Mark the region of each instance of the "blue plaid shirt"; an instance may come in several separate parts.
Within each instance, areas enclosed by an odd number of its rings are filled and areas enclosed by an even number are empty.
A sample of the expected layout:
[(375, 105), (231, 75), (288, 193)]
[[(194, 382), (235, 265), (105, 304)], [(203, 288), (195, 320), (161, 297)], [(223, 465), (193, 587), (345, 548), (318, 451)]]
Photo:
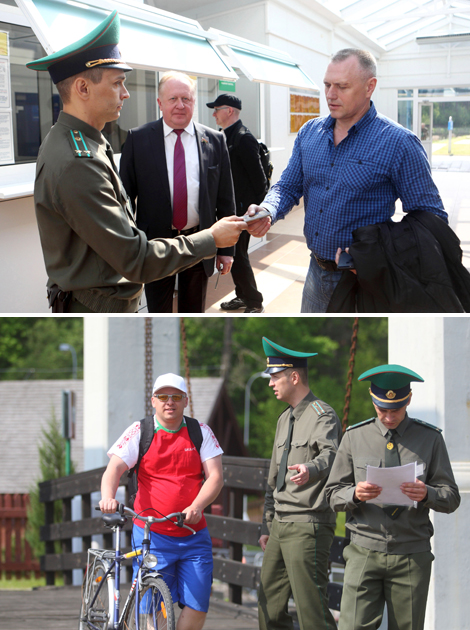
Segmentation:
[(432, 178), (429, 162), (422, 144), (413, 133), (378, 113), (372, 102), (369, 111), (348, 131), (348, 135), (335, 148), (333, 135), (335, 120), (330, 116), (309, 121), (299, 130), (289, 163), (278, 181), (271, 189), (262, 204), (272, 210), (274, 222), (284, 217), (304, 197), (305, 217), (304, 232), (309, 249), (321, 259), (334, 260), (337, 248), (347, 248), (352, 242), (352, 233), (357, 227), (388, 221), (394, 215), (396, 198), (401, 199), (404, 212), (423, 210), (432, 212), (447, 221), (447, 214)]

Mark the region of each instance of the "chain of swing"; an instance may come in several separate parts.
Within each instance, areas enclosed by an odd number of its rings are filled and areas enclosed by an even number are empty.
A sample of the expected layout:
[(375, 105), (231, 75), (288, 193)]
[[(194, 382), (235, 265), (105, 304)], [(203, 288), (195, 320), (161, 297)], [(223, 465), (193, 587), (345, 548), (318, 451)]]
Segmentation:
[[(153, 352), (152, 339), (152, 318), (145, 318), (145, 399), (144, 406), (146, 415), (153, 415), (153, 409), (151, 403), (151, 399), (153, 392), (153, 365), (152, 356)], [(193, 403), (191, 394), (190, 373), (186, 337), (184, 318), (180, 318), (180, 331), (183, 344), (183, 350), (185, 369), (185, 379), (188, 391), (190, 415), (194, 417)]]
[[(146, 415), (152, 415), (151, 397), (153, 393), (152, 389), (153, 385), (152, 344), (152, 318), (145, 318), (145, 410)], [(359, 317), (354, 318), (350, 349), (350, 356), (348, 366), (348, 372), (345, 397), (345, 402), (343, 410), (342, 426), (343, 432), (347, 429), (352, 388), (359, 324)], [(180, 317), (180, 330), (183, 347), (183, 351), (185, 371), (185, 378), (188, 390), (190, 414), (194, 418), (190, 379), (190, 373), (184, 317)]]
[(353, 379), (357, 342), (359, 323), (359, 318), (355, 317), (353, 324), (353, 328), (351, 340), (349, 364), (348, 365), (348, 373), (345, 397), (345, 404), (343, 409), (342, 428), (344, 433), (348, 426), (348, 421)]

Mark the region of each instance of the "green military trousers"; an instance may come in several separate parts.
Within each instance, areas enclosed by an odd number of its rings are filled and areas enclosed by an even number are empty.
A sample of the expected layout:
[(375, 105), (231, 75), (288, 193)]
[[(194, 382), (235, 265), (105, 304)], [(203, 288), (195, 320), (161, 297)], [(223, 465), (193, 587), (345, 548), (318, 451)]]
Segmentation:
[(388, 630), (423, 630), (425, 613), (432, 563), (434, 557), (431, 551), (396, 555), (369, 550), (351, 543), (344, 549), (343, 554), (346, 564), (339, 625), (339, 630), (376, 630), (381, 624), (385, 603), (387, 604)]
[(301, 630), (336, 630), (336, 624), (328, 607), (326, 588), (328, 580), (328, 560), (335, 527), (331, 524), (289, 522), (284, 524), (274, 519), (263, 559), (261, 574), (259, 598), (259, 630), (293, 630), (292, 618), (288, 613), (288, 602), (291, 595), (294, 599)]

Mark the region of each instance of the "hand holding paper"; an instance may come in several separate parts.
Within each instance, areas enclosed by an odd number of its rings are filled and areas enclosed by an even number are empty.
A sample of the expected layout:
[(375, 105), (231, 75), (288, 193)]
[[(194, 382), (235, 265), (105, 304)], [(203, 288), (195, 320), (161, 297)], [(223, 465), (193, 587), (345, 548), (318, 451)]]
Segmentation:
[(403, 492), (401, 486), (406, 483), (414, 483), (417, 477), (417, 464), (415, 462), (401, 466), (382, 468), (367, 466), (367, 482), (379, 486), (383, 489), (378, 496), (369, 500), (369, 503), (384, 505), (396, 505), (411, 506), (415, 505), (415, 500)]

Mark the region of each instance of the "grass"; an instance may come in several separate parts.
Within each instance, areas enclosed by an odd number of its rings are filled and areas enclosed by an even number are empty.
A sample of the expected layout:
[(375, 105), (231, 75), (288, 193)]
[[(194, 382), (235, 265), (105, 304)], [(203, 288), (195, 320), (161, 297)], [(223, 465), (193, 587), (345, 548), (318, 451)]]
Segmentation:
[[(451, 145), (451, 152), (453, 156), (470, 156), (470, 135), (465, 136), (457, 136), (452, 138)], [(445, 141), (445, 145), (436, 151), (433, 151), (433, 155), (448, 155), (448, 141)], [(467, 141), (460, 144), (459, 142), (461, 141)], [(444, 142), (444, 139), (438, 143)]]
[[(46, 586), (46, 582), (45, 577), (36, 578), (32, 575), (31, 579), (23, 578), (18, 579), (13, 576), (11, 580), (7, 580), (4, 574), (0, 574), (0, 590), (30, 590), (37, 587)], [(56, 586), (63, 586), (63, 580), (60, 576), (56, 578)]]

